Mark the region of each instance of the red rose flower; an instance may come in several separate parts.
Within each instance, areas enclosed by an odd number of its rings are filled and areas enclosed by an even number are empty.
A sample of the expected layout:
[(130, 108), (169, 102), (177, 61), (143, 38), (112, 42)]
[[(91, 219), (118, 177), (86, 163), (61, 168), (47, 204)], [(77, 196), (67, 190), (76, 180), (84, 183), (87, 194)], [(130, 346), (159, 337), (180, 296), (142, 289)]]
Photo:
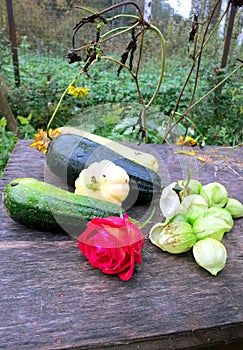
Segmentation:
[(81, 234), (78, 240), (78, 246), (81, 251), (87, 258), (93, 267), (98, 268), (103, 272), (107, 274), (117, 274), (123, 280), (129, 280), (132, 276), (134, 269), (136, 263), (141, 265), (142, 259), (141, 253), (144, 243), (144, 238), (142, 233), (138, 227), (129, 221), (127, 213), (123, 218), (119, 217), (95, 218), (86, 224), (86, 230)]

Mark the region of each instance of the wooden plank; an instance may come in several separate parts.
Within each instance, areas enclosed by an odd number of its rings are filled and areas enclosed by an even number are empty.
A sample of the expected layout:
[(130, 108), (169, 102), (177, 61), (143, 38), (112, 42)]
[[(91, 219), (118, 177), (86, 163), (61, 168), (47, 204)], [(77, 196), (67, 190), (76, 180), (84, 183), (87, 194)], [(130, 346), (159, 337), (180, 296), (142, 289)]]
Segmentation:
[[(236, 346), (242, 346), (243, 338), (243, 261), (242, 257), (243, 245), (243, 219), (236, 220), (233, 230), (225, 236), (224, 243), (228, 251), (227, 266), (214, 278), (194, 262), (191, 252), (176, 256), (164, 253), (146, 241), (142, 265), (138, 266), (132, 279), (124, 283), (116, 276), (103, 275), (99, 270), (92, 268), (78, 249), (75, 241), (65, 234), (56, 234), (28, 229), (12, 221), (1, 206), (0, 239), (0, 251), (1, 281), (0, 286), (1, 302), (0, 325), (1, 349), (42, 349), (137, 349), (187, 349), (195, 347), (218, 345), (226, 347), (228, 343), (236, 342)], [(174, 146), (154, 145), (151, 150), (159, 156), (161, 167), (161, 175), (165, 182), (177, 180), (185, 175), (189, 166), (194, 176), (204, 183), (215, 181), (223, 183), (229, 191), (229, 195), (243, 201), (242, 181), (243, 173), (243, 155), (242, 148), (237, 149), (209, 147), (197, 151), (200, 155), (209, 157), (207, 162), (201, 162), (195, 157), (176, 154)], [(0, 182), (1, 193), (7, 182), (17, 177), (33, 177), (43, 180), (45, 176), (45, 160), (42, 154), (29, 147), (29, 141), (19, 141), (16, 147)], [(134, 212), (141, 213), (141, 208), (137, 208)]]

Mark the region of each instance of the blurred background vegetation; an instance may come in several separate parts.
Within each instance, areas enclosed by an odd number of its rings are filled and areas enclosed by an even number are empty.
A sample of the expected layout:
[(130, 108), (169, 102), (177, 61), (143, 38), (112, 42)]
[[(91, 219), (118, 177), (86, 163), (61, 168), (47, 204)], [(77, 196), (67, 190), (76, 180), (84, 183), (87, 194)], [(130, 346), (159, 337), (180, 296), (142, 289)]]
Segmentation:
[[(98, 11), (120, 2), (116, 0), (73, 1), (69, 0), (30, 0), (12, 1), (17, 40), (17, 47), (20, 81), (16, 84), (13, 65), (7, 7), (8, 0), (0, 2), (0, 92), (17, 124), (18, 136), (31, 139), (40, 127), (45, 129), (62, 93), (78, 73), (80, 68), (75, 64), (69, 65), (66, 56), (68, 51), (72, 46), (72, 29), (87, 13), (75, 5), (86, 7)], [(124, 72), (117, 77), (117, 67), (110, 62), (101, 60), (91, 68), (92, 79), (82, 75), (78, 85), (89, 87), (90, 95), (84, 99), (76, 99), (72, 96), (66, 95), (53, 123), (53, 127), (64, 125), (69, 121), (78, 118), (82, 127), (92, 132), (121, 141), (130, 141), (137, 138), (135, 127), (139, 109), (137, 92), (130, 76)], [(193, 11), (198, 13), (199, 29), (198, 40), (201, 41), (207, 21), (217, 1), (213, 0), (191, 0), (191, 12), (185, 18), (171, 6), (169, 1), (161, 0), (153, 0), (151, 23), (159, 28), (163, 34), (166, 42), (166, 58), (164, 79), (159, 93), (151, 108), (147, 122), (148, 142), (161, 143), (168, 122), (188, 73), (192, 62), (188, 49), (188, 43)], [(241, 68), (235, 75), (189, 112), (172, 133), (175, 138), (181, 135), (188, 134), (197, 140), (199, 144), (214, 145), (235, 146), (242, 143), (243, 91), (243, 73)], [(205, 49), (202, 57), (195, 99), (198, 99), (220, 82), (239, 65), (239, 59), (243, 60), (243, 11), (242, 1), (234, 1), (237, 6), (226, 67), (222, 67), (222, 60), (225, 44), (226, 35), (230, 19), (230, 9)], [(152, 96), (157, 81), (160, 64), (160, 46), (156, 38), (150, 32), (145, 39), (145, 48), (140, 73), (141, 91), (144, 97), (148, 99)], [(18, 137), (7, 122), (1, 107), (0, 112), (0, 172), (4, 169), (10, 153)], [(104, 54), (119, 58), (130, 41), (125, 35), (106, 43), (102, 47)], [(194, 76), (188, 84), (177, 110), (178, 116), (184, 112), (191, 98)], [(79, 34), (78, 40), (80, 44), (94, 40), (94, 26), (88, 25)], [(229, 2), (232, 7), (232, 1), (222, 0), (215, 12), (209, 30), (209, 35)], [(135, 7), (128, 5), (113, 11), (113, 13), (136, 13)], [(123, 26), (127, 24), (127, 18), (120, 18), (116, 25)], [(144, 10), (144, 0), (135, 1)], [(176, 2), (183, 8), (183, 1)], [(168, 142), (176, 141), (171, 137)]]

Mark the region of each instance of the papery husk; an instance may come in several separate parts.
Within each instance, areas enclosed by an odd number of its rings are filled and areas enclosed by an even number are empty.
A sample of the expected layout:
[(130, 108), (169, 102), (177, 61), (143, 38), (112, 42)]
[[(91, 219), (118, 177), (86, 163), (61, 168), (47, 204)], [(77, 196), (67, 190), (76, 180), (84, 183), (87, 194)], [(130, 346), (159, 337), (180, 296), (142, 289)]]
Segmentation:
[(194, 245), (192, 249), (194, 258), (197, 264), (208, 271), (215, 277), (225, 266), (227, 258), (227, 252), (225, 246), (219, 241), (212, 238), (206, 238), (199, 241)]

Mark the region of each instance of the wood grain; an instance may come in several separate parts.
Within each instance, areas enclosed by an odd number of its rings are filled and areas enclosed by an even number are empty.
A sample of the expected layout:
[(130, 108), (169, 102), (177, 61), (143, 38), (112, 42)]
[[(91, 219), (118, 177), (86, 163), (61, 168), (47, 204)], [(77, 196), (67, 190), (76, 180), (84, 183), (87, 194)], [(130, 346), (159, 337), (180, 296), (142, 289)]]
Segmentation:
[[(168, 349), (219, 348), (241, 349), (243, 341), (243, 219), (236, 220), (232, 231), (225, 235), (224, 242), (228, 252), (227, 266), (215, 277), (211, 276), (194, 262), (191, 252), (176, 256), (164, 253), (146, 240), (142, 265), (137, 266), (133, 278), (125, 283), (116, 276), (103, 275), (98, 269), (93, 269), (78, 249), (76, 242), (66, 234), (57, 234), (28, 229), (12, 221), (1, 205), (0, 212), (0, 251), (1, 281), (0, 286), (1, 300), (0, 327), (1, 349), (13, 350), (88, 349)], [(174, 153), (179, 149), (166, 145), (147, 146), (148, 151), (156, 154), (160, 161), (160, 173), (165, 184), (184, 177), (188, 170), (204, 184), (214, 181), (223, 183), (231, 196), (243, 201), (243, 149), (207, 147), (202, 150), (196, 149), (197, 154), (208, 158), (206, 162), (202, 162), (195, 157)], [(18, 177), (34, 177), (41, 180), (51, 179), (55, 184), (57, 180), (50, 176), (45, 169), (45, 158), (41, 153), (29, 147), (30, 141), (23, 141), (18, 142), (0, 182), (1, 194), (8, 181)], [(132, 214), (141, 218), (147, 215), (148, 208), (140, 206), (132, 210)]]

